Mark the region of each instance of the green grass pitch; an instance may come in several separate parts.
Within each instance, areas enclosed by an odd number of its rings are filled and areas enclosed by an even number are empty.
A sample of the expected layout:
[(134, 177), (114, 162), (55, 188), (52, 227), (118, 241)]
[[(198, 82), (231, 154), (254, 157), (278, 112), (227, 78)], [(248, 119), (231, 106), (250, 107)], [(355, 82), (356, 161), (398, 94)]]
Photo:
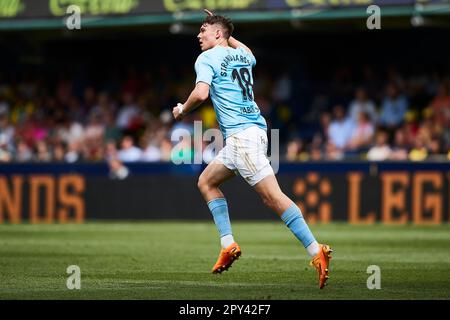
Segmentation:
[[(234, 234), (242, 249), (242, 256), (229, 271), (219, 275), (210, 274), (210, 270), (216, 259), (220, 250), (217, 232), (213, 222), (121, 222), (107, 223), (91, 222), (80, 225), (0, 225), (0, 299), (200, 299), (417, 299), (450, 299), (450, 229), (449, 225), (435, 226), (359, 226), (337, 223), (326, 225), (312, 225), (311, 229), (319, 241), (329, 243), (334, 249), (328, 285), (322, 291), (318, 289), (316, 272), (310, 265), (306, 252), (282, 222), (233, 222)], [(67, 270), (68, 265), (78, 265), (81, 270), (81, 290), (70, 290), (66, 288)], [(366, 268), (370, 265), (378, 265), (381, 270), (381, 289), (369, 290), (366, 285), (369, 275)]]

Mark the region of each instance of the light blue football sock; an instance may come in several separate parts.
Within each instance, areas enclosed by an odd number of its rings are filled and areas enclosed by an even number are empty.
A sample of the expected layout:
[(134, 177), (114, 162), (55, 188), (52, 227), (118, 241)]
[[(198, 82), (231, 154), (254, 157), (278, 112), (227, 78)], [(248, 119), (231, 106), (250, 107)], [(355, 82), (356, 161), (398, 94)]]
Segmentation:
[(292, 232), (299, 240), (303, 245), (306, 248), (311, 244), (316, 241), (307, 224), (306, 223), (300, 210), (294, 202), (282, 215), (281, 218), (289, 228)]
[(231, 235), (232, 233), (231, 224), (229, 219), (228, 208), (227, 203), (225, 198), (217, 198), (208, 202), (207, 204), (213, 216), (215, 223), (220, 235), (220, 237), (224, 237), (226, 235)]

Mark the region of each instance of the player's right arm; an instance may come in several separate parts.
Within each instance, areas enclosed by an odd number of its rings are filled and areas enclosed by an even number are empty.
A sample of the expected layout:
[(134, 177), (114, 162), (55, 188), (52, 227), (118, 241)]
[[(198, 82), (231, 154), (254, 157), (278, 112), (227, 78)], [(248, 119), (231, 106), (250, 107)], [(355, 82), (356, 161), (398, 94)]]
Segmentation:
[(209, 84), (202, 82), (198, 82), (193, 90), (184, 104), (179, 104), (173, 108), (172, 112), (175, 119), (177, 120), (181, 119), (183, 115), (191, 111), (197, 107), (207, 99), (209, 95)]
[(197, 59), (195, 63), (195, 70), (197, 75), (196, 80), (196, 85), (194, 89), (189, 96), (186, 102), (183, 104), (180, 103), (175, 106), (172, 111), (175, 119), (178, 120), (182, 118), (184, 114), (194, 109), (207, 99), (209, 95), (210, 86), (212, 82), (215, 73), (214, 69), (213, 64), (214, 63), (209, 54), (209, 52), (203, 52)]

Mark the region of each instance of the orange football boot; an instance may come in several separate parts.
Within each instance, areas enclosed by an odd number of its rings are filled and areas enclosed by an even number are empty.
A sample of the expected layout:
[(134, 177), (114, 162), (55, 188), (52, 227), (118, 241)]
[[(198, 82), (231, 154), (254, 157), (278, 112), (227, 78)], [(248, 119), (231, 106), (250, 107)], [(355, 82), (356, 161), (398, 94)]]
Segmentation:
[(331, 252), (333, 252), (329, 245), (323, 244), (319, 244), (319, 253), (311, 260), (310, 265), (314, 266), (316, 269), (318, 273), (319, 277), (319, 288), (322, 289), (326, 284), (326, 282), (329, 278), (328, 274), (329, 270), (329, 261), (332, 257), (331, 256)]
[(241, 250), (239, 246), (235, 241), (234, 243), (229, 246), (225, 249), (222, 249), (221, 251), (218, 259), (212, 270), (212, 273), (221, 273), (231, 267), (232, 263), (236, 260), (241, 256)]

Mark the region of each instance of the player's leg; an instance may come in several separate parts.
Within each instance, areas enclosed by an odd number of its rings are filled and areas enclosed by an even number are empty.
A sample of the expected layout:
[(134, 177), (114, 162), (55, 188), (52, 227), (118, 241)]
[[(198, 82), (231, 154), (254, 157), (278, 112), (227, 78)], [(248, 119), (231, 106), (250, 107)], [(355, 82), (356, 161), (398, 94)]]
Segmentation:
[(234, 177), (235, 173), (218, 160), (214, 160), (206, 167), (200, 176), (198, 180), (198, 187), (202, 195), (206, 202), (209, 202), (215, 199), (220, 198), (225, 198), (219, 187), (222, 183)]
[(267, 135), (265, 131), (256, 127), (250, 127), (235, 135), (229, 141), (230, 150), (235, 153), (235, 165), (241, 175), (261, 196), (265, 204), (279, 215), (293, 233), (300, 241), (313, 258), (311, 262), (317, 269), (319, 276), (319, 287), (323, 288), (328, 277), (328, 265), (331, 249), (326, 245), (318, 244), (305, 221), (300, 210), (294, 202), (281, 191), (271, 166), (267, 157)]
[(319, 244), (314, 237), (302, 215), (301, 211), (295, 203), (281, 191), (275, 175), (271, 174), (265, 177), (253, 186), (254, 188), (261, 197), (265, 204), (279, 215), (291, 231), (303, 245), (306, 249), (309, 255), (313, 258), (311, 263), (316, 269), (319, 275), (319, 287), (323, 288), (328, 278), (328, 271), (330, 255), (332, 251), (329, 245)]
[[(219, 233), (222, 249), (218, 259), (212, 270), (213, 273), (220, 273), (230, 267), (234, 260), (238, 259), (241, 254), (240, 248), (233, 238), (227, 203), (223, 194), (219, 187), (223, 182), (230, 179), (235, 176), (234, 172), (216, 159), (207, 166), (200, 176), (198, 182), (198, 187), (210, 210)], [(220, 152), (218, 158), (222, 156)]]
[(280, 188), (275, 175), (272, 174), (265, 177), (254, 186), (255, 191), (261, 196), (263, 203), (277, 213), (292, 232), (304, 246), (311, 257), (315, 256), (319, 251), (319, 246), (308, 226), (298, 206), (288, 197), (284, 194)]
[(296, 236), (303, 244), (311, 256), (316, 255), (319, 250), (319, 246), (308, 227), (298, 207), (281, 191), (267, 156), (267, 135), (265, 131), (255, 126), (246, 129), (231, 137), (227, 146), (231, 152), (233, 156), (234, 163), (240, 174), (259, 194), (262, 198), (264, 203), (278, 214)]
[(216, 159), (207, 166), (200, 176), (198, 182), (198, 187), (212, 214), (221, 239), (221, 247), (226, 248), (234, 242), (228, 210), (227, 202), (222, 192), (219, 188), (221, 184), (235, 176), (234, 172), (226, 167), (226, 166)]

